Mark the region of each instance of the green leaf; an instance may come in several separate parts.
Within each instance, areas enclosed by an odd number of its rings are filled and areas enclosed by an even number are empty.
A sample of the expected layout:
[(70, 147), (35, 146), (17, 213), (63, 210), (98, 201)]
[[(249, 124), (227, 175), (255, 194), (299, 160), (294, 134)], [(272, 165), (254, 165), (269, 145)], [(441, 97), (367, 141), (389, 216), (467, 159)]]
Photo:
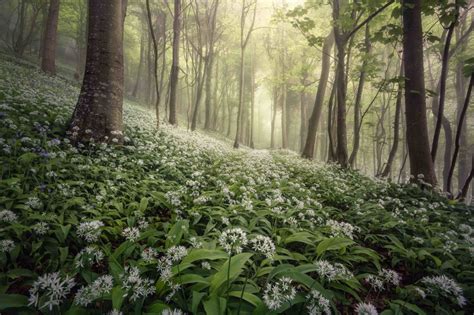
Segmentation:
[[(257, 296), (251, 293), (244, 291), (242, 298), (244, 300), (256, 307), (257, 307), (263, 304), (263, 301)], [(240, 299), (242, 292), (240, 291), (231, 291), (230, 293), (229, 291), (229, 296), (232, 296)]]
[(148, 198), (144, 197), (143, 197), (140, 202), (138, 210), (141, 212), (145, 212), (146, 209), (148, 205)]
[(395, 301), (391, 301), (391, 303), (395, 303), (419, 315), (426, 315), (426, 313), (416, 305), (400, 300), (393, 300)]
[(190, 251), (190, 252), (182, 261), (183, 266), (184, 264), (190, 264), (198, 260), (213, 260), (224, 259), (228, 257), (227, 253), (221, 250), (199, 249), (194, 249)]
[(124, 295), (125, 293), (121, 287), (119, 286), (115, 286), (112, 290), (112, 295), (111, 293), (112, 299), (112, 301), (113, 309), (120, 310), (124, 299)]
[[(227, 277), (231, 281), (239, 276), (243, 269), (246, 263), (253, 255), (249, 253), (242, 253), (237, 255), (230, 258), (222, 265), (218, 272), (212, 276), (212, 279), (210, 289), (212, 293), (215, 293), (221, 286), (223, 284), (227, 281)], [(230, 259), (230, 270), (229, 267), (229, 260)]]
[(225, 314), (226, 306), (226, 299), (219, 297), (215, 295), (211, 295), (209, 299), (205, 300), (203, 303), (206, 314), (207, 315), (220, 315)]
[(321, 256), (324, 252), (328, 251), (337, 250), (341, 250), (355, 243), (354, 242), (354, 241), (350, 239), (346, 238), (335, 237), (333, 238), (329, 238), (324, 240), (318, 244), (316, 251), (318, 256)]
[(4, 310), (14, 308), (19, 308), (28, 306), (28, 298), (25, 296), (17, 294), (0, 294), (0, 310)]
[(168, 233), (168, 236), (166, 242), (166, 248), (170, 248), (171, 247), (179, 244), (185, 232), (187, 232), (189, 227), (189, 221), (187, 220), (179, 220), (173, 225)]

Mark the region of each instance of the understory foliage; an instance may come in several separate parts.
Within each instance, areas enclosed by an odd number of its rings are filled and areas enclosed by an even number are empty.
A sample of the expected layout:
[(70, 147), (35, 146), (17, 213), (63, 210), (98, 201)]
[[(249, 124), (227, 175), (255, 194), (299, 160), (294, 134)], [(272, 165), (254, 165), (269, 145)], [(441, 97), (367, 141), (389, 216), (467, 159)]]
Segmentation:
[(474, 298), (474, 219), (468, 207), (450, 203), (442, 196), (413, 184), (399, 185), (365, 177), (355, 172), (305, 161), (286, 151), (232, 150), (229, 144), (204, 135), (164, 125), (157, 131), (151, 114), (136, 105), (125, 104), (125, 142), (122, 147), (95, 143), (74, 148), (64, 136), (79, 90), (63, 79), (46, 77), (31, 67), (0, 60), (0, 312), (7, 314), (65, 313), (70, 314), (291, 314), (435, 314), (472, 314)]

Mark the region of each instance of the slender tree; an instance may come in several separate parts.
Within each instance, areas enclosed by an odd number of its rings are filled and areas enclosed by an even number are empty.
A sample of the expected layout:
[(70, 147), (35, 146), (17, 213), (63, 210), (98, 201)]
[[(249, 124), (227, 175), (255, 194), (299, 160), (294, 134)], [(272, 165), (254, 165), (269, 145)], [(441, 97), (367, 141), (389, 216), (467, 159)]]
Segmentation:
[(403, 13), (403, 55), (405, 74), (405, 109), (407, 131), (406, 136), (407, 141), (411, 175), (416, 178), (421, 174), (424, 181), (432, 185), (436, 185), (436, 177), (433, 162), (431, 158), (427, 124), (424, 75), (423, 56), (423, 40), (421, 14), (421, 0), (404, 0), (402, 9)]
[(88, 37), (86, 67), (80, 95), (69, 126), (69, 132), (74, 142), (89, 142), (92, 138), (96, 141), (121, 143), (123, 139), (122, 134), (123, 127), (122, 114), (123, 92), (123, 17), (121, 2), (114, 0), (103, 0), (101, 1), (89, 1), (88, 18)]
[(152, 19), (152, 15), (150, 5), (150, 0), (146, 0), (146, 8), (148, 24), (149, 28), (149, 32), (151, 36), (153, 49), (153, 71), (155, 86), (156, 96), (155, 103), (156, 123), (158, 127), (160, 123), (159, 103), (160, 105), (160, 90), (158, 74), (158, 43), (156, 37)]
[(181, 0), (174, 0), (174, 10), (173, 29), (172, 58), (172, 63), (170, 77), (170, 86), (169, 109), (169, 123), (173, 125), (177, 125), (177, 103), (176, 105), (177, 95), (178, 76), (179, 70), (179, 56), (180, 36), (182, 20), (181, 7)]

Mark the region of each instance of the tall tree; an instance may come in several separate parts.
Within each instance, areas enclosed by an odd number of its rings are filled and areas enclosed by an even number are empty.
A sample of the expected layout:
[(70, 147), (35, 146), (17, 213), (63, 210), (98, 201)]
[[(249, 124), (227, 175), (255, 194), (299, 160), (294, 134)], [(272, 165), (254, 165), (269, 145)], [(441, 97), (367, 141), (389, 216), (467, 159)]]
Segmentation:
[(42, 60), (41, 67), (43, 71), (52, 75), (56, 74), (56, 64), (55, 66), (56, 53), (57, 33), (59, 14), (60, 4), (60, 0), (50, 0), (48, 13), (45, 30), (44, 31), (42, 49)]
[(92, 138), (96, 141), (120, 143), (124, 140), (122, 135), (123, 127), (122, 115), (123, 95), (123, 15), (121, 2), (114, 0), (104, 0), (100, 1), (89, 1), (88, 18), (88, 38), (86, 64), (84, 77), (80, 95), (69, 126), (69, 132), (74, 142), (89, 142)]
[(176, 118), (177, 110), (177, 103), (176, 105), (179, 67), (179, 56), (180, 36), (182, 19), (181, 16), (181, 0), (174, 0), (174, 12), (173, 29), (172, 58), (172, 63), (170, 77), (170, 86), (169, 109), (169, 123), (173, 125), (177, 125), (177, 116)]
[(306, 140), (302, 155), (305, 158), (312, 159), (314, 155), (314, 149), (316, 140), (316, 136), (322, 111), (323, 107), (326, 90), (329, 77), (330, 65), (331, 50), (334, 43), (334, 34), (331, 30), (331, 32), (326, 38), (323, 45), (322, 55), (321, 62), (321, 72), (316, 96), (313, 109), (312, 114), (308, 123), (308, 131)]
[(405, 75), (405, 106), (406, 124), (407, 130), (406, 135), (410, 164), (411, 175), (415, 177), (422, 175), (424, 181), (432, 185), (436, 185), (436, 177), (433, 162), (431, 158), (427, 124), (424, 75), (423, 56), (423, 40), (421, 14), (421, 0), (404, 0), (402, 9), (403, 13), (403, 55)]
[(160, 123), (159, 103), (160, 105), (160, 90), (158, 74), (158, 45), (152, 19), (152, 15), (150, 5), (150, 0), (146, 0), (146, 8), (148, 24), (149, 28), (149, 32), (151, 36), (154, 55), (153, 53), (153, 71), (155, 86), (156, 95), (155, 104), (156, 123), (158, 127)]
[[(251, 35), (254, 29), (257, 7), (257, 0), (250, 0), (252, 1), (242, 0), (242, 6), (240, 20), (240, 61), (239, 84), (239, 98), (237, 118), (237, 123), (236, 134), (234, 144), (234, 148), (238, 148), (241, 140), (241, 124), (243, 107), (244, 97), (244, 71), (245, 51)], [(245, 31), (247, 17), (248, 17), (253, 7), (253, 11), (249, 28)]]

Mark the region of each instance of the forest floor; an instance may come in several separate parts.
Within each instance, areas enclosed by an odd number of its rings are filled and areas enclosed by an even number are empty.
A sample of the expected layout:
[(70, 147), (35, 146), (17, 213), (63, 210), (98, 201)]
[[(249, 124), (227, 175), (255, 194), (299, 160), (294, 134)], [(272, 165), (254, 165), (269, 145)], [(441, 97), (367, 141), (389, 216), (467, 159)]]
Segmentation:
[(335, 166), (309, 162), (288, 151), (233, 150), (230, 144), (199, 133), (165, 125), (156, 130), (153, 113), (127, 102), (124, 107), (126, 143), (122, 146), (93, 145), (73, 147), (63, 135), (77, 98), (78, 88), (62, 78), (47, 77), (33, 67), (0, 59), (0, 312), (8, 314), (35, 314), (38, 308), (44, 313), (102, 314), (113, 309), (128, 314), (160, 314), (167, 309), (179, 309), (188, 314), (262, 314), (294, 313), (311, 314), (344, 313), (375, 314), (373, 307), (382, 314), (471, 314), (474, 309), (474, 218), (469, 207), (449, 202), (441, 195), (413, 184), (399, 185), (366, 177), (354, 171), (342, 170)]

